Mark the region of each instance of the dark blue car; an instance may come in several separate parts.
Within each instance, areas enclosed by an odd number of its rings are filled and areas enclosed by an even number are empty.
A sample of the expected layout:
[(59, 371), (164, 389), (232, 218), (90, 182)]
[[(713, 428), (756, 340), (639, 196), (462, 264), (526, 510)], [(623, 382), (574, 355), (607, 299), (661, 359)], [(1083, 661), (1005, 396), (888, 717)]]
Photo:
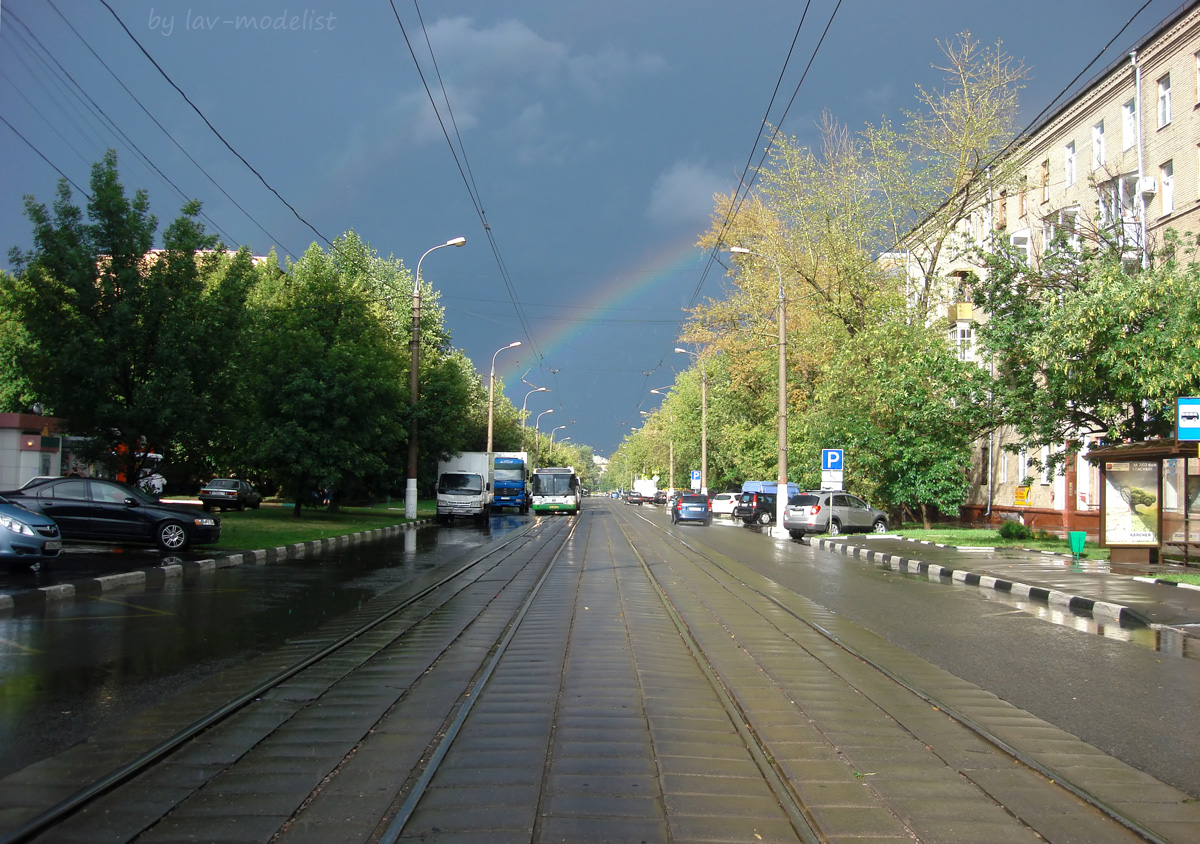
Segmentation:
[(673, 524), (685, 521), (698, 521), (706, 525), (710, 525), (712, 521), (711, 502), (707, 495), (699, 494), (683, 494), (677, 498), (671, 508), (671, 519)]

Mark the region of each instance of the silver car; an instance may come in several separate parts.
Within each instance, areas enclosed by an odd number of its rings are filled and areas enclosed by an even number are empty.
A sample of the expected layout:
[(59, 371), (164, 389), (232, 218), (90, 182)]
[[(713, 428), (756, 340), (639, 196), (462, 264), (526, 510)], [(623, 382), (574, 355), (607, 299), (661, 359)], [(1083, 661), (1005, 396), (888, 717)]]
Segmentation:
[(825, 534), (835, 535), (852, 531), (883, 533), (888, 529), (886, 513), (843, 491), (831, 491), (825, 490), (800, 493), (790, 498), (785, 508), (784, 527), (793, 538), (800, 539), (809, 534)]

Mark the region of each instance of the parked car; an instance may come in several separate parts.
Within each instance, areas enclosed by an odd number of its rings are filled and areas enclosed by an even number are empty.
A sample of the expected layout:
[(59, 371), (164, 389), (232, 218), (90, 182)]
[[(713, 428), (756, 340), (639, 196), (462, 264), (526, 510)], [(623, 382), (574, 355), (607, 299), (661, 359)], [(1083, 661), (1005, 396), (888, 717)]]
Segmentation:
[(776, 493), (754, 492), (748, 491), (741, 493), (733, 513), (733, 518), (739, 518), (746, 524), (770, 525), (775, 518), (776, 498)]
[(665, 505), (668, 500), (668, 494), (666, 490), (659, 490), (654, 493), (653, 498), (651, 503), (661, 505)]
[(688, 521), (699, 521), (706, 525), (711, 525), (713, 515), (709, 498), (703, 494), (685, 493), (679, 497), (674, 505), (670, 508), (672, 524)]
[(220, 536), (220, 519), (192, 508), (161, 504), (156, 499), (124, 483), (98, 479), (67, 477), (49, 480), (0, 495), (33, 512), (52, 518), (57, 524), (63, 539), (111, 542), (128, 542), (154, 544), (164, 551), (180, 551), (193, 544), (207, 544), (217, 542)]
[(712, 506), (712, 512), (714, 517), (725, 516), (732, 518), (735, 509), (740, 499), (740, 493), (732, 492), (722, 492), (715, 495), (711, 498)]
[(871, 506), (861, 499), (842, 491), (830, 491), (826, 490), (801, 493), (790, 498), (785, 509), (784, 527), (793, 538), (801, 539), (804, 535), (827, 533), (833, 535), (853, 531), (869, 531), (881, 533), (887, 532), (887, 517), (884, 512)]
[(642, 494), (636, 490), (628, 490), (625, 495), (624, 500), (626, 504), (635, 504), (640, 506), (647, 500)]
[(30, 566), (58, 556), (62, 547), (60, 531), (53, 519), (26, 509), (7, 499), (0, 496), (0, 562)]
[(241, 511), (247, 508), (258, 509), (263, 496), (248, 482), (240, 479), (223, 478), (210, 481), (199, 493), (199, 498), (206, 512), (215, 507), (222, 511), (226, 509), (234, 509)]

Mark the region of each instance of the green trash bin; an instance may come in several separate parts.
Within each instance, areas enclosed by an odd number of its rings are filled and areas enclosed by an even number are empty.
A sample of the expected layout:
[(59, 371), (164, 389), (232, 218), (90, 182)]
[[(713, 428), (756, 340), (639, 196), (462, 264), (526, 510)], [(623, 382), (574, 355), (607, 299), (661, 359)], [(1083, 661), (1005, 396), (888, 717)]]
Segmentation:
[(1077, 559), (1082, 553), (1084, 548), (1086, 536), (1086, 532), (1082, 531), (1069, 531), (1068, 538), (1071, 552)]

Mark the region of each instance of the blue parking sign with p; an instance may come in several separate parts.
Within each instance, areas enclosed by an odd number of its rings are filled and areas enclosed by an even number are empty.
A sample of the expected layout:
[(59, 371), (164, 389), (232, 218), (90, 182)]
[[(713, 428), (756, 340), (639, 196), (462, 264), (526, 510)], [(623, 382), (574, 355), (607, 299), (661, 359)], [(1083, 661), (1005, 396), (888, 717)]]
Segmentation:
[(843, 449), (822, 449), (822, 470), (830, 471), (844, 469), (843, 460)]

